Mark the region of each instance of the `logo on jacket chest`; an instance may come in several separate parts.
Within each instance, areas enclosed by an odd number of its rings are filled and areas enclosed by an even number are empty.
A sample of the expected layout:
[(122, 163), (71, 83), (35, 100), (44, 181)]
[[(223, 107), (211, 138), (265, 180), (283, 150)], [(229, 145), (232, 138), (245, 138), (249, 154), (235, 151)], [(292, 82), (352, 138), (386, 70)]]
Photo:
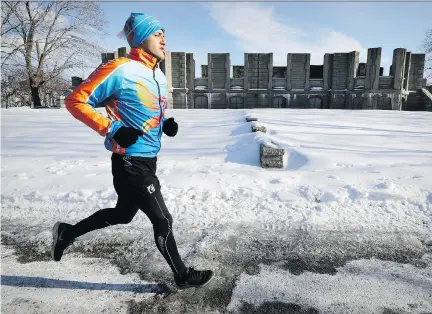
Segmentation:
[(139, 81), (136, 84), (136, 94), (139, 100), (139, 102), (149, 110), (152, 111), (158, 111), (160, 110), (159, 103), (159, 95), (151, 90), (149, 88), (147, 85)]
[[(157, 107), (157, 111), (158, 111), (157, 115), (150, 118), (143, 122), (142, 127), (144, 131), (145, 132), (157, 128), (160, 124), (166, 108), (167, 106), (167, 101), (165, 96), (164, 96), (157, 99), (158, 103), (155, 107)], [(160, 107), (159, 105), (160, 102)]]

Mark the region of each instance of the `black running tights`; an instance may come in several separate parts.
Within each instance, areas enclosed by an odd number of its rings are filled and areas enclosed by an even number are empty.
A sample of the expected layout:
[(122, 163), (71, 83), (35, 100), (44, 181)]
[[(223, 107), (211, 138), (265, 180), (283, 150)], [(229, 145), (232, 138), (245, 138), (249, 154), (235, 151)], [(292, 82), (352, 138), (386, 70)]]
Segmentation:
[(124, 224), (130, 223), (140, 208), (147, 215), (153, 225), (155, 242), (157, 247), (169, 265), (174, 274), (180, 274), (184, 272), (186, 268), (178, 252), (177, 247), (172, 229), (172, 217), (167, 208), (161, 193), (159, 181), (155, 174), (156, 168), (156, 158), (145, 158), (127, 157), (113, 154), (112, 161), (113, 183), (118, 196), (116, 207), (101, 209), (90, 216), (84, 219), (65, 232), (64, 236), (70, 239), (74, 239), (93, 230), (104, 228), (111, 225)]

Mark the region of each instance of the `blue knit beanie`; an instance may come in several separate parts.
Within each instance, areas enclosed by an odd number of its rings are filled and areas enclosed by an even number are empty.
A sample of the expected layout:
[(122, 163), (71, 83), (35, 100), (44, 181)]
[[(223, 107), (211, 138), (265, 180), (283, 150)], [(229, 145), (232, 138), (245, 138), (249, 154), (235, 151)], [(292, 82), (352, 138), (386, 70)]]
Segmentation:
[(127, 40), (128, 43), (131, 48), (137, 47), (143, 42), (152, 34), (157, 31), (160, 30), (164, 31), (160, 22), (152, 16), (148, 15), (144, 13), (131, 13), (130, 17), (126, 21), (123, 29), (119, 35)]

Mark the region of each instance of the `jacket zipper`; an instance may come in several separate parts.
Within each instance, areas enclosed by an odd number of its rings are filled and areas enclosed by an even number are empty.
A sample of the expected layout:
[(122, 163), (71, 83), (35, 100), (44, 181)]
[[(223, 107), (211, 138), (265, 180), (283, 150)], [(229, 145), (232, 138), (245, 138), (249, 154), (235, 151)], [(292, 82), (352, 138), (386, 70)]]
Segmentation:
[(159, 137), (161, 136), (162, 128), (162, 122), (161, 124), (162, 118), (162, 109), (160, 99), (161, 99), (160, 88), (159, 84), (155, 77), (155, 69), (157, 65), (158, 64), (156, 64), (153, 69), (153, 78), (156, 83), (158, 90), (158, 100), (160, 111), (160, 115), (161, 117), (159, 127)]

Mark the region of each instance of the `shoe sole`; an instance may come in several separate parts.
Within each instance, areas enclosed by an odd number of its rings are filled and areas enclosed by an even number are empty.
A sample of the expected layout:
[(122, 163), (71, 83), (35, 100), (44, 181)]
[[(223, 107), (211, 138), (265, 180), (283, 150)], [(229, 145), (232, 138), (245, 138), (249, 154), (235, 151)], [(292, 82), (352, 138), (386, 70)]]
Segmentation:
[(53, 227), (52, 233), (53, 241), (51, 252), (52, 259), (55, 261), (56, 261), (54, 257), (55, 246), (57, 242), (58, 238), (58, 228), (61, 222), (59, 220)]
[(212, 274), (208, 281), (205, 284), (201, 285), (189, 285), (181, 287), (177, 286), (178, 289), (180, 290), (184, 290), (190, 288), (202, 288), (206, 286), (213, 280), (214, 274)]

